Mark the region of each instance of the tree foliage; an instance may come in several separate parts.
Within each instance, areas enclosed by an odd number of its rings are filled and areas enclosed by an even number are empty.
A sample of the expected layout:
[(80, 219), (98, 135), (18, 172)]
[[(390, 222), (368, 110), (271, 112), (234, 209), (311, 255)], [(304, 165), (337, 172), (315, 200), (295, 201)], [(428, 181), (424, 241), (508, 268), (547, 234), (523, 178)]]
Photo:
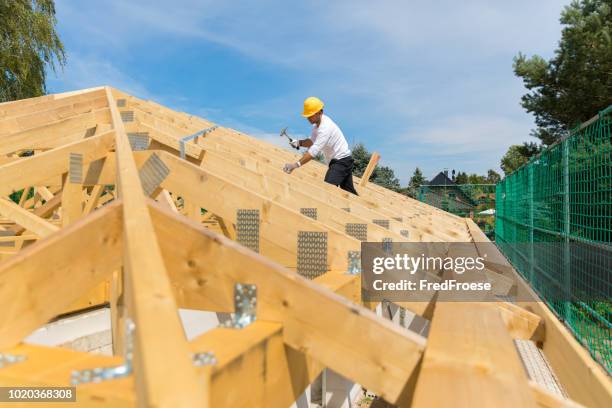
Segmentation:
[[(612, 0), (575, 0), (563, 9), (560, 20), (563, 27), (561, 40), (553, 58), (548, 62), (538, 55), (528, 58), (520, 52), (514, 59), (514, 73), (521, 78), (529, 92), (522, 97), (521, 104), (529, 112), (534, 114), (537, 127), (532, 133), (546, 145), (550, 145), (580, 123), (589, 119), (599, 111), (612, 104)], [(508, 151), (507, 155), (515, 156), (517, 152), (516, 147), (512, 152)]]
[(501, 177), (499, 173), (492, 169), (489, 169), (487, 173), (486, 182), (490, 184), (497, 184), (501, 179)]
[(415, 190), (417, 189), (424, 183), (425, 179), (419, 167), (416, 167), (416, 168), (412, 176), (409, 181), (409, 187)]
[[(395, 175), (393, 170), (386, 166), (377, 166), (374, 170), (370, 179), (371, 182), (394, 191), (400, 191), (400, 184), (399, 180)], [(353, 147), (352, 154), (354, 161), (353, 175), (359, 177), (363, 175), (371, 157), (371, 153), (367, 150), (363, 144), (359, 143)]]
[(505, 155), (502, 157), (500, 166), (504, 172), (506, 176), (510, 174), (527, 162), (529, 159), (521, 153), (521, 145), (511, 145)]
[(55, 29), (56, 20), (55, 15), (55, 5), (53, 0), (0, 0), (0, 102), (43, 95), (46, 91), (46, 75), (45, 70), (48, 65), (54, 70), (59, 66), (64, 66), (66, 59), (63, 45)]

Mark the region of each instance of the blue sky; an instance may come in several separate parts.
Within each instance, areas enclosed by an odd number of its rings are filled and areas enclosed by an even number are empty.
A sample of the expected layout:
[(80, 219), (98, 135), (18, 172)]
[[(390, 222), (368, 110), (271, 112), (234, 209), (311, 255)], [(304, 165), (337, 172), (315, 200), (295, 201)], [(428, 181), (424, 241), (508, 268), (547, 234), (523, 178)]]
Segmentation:
[(509, 145), (527, 141), (534, 121), (518, 104), (524, 91), (521, 80), (512, 75), (512, 58), (519, 52), (551, 57), (560, 37), (559, 13), (570, 0), (496, 0), (366, 1), (350, 0), (295, 2), (282, 1), (132, 0), (56, 0), (58, 28), (68, 54), (68, 65), (57, 74), (49, 73), (48, 91), (59, 92), (107, 84), (143, 98), (151, 99), (173, 108), (195, 114), (277, 144), (283, 143), (277, 132), (288, 125), (290, 134), (306, 137), (310, 125), (300, 116), (303, 98), (314, 94), (326, 102), (326, 112), (339, 124), (350, 144), (361, 142), (382, 155), (381, 164), (391, 166), (404, 185), (418, 165), (428, 179), (444, 168), (484, 174), (489, 167), (500, 171), (498, 162)]

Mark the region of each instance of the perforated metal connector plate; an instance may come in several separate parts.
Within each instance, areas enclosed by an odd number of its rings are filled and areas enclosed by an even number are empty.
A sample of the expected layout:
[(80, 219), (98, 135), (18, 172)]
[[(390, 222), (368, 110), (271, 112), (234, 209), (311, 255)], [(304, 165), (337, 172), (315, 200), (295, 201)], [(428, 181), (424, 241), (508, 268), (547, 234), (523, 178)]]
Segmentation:
[(130, 133), (127, 133), (128, 139), (131, 147), (133, 151), (142, 151), (147, 149), (150, 143), (150, 140), (148, 132), (134, 132)]
[(393, 242), (392, 238), (383, 238), (382, 241), (382, 248), (385, 253), (390, 254), (392, 251), (392, 242)]
[(345, 227), (345, 232), (346, 234), (355, 238), (361, 241), (367, 241), (367, 224), (363, 223), (347, 223)]
[(70, 153), (69, 162), (69, 179), (70, 183), (77, 184), (81, 184), (83, 179), (83, 155), (79, 153)]
[(300, 208), (300, 213), (305, 216), (306, 216), (315, 220), (317, 220), (317, 208)]
[(147, 160), (140, 169), (139, 173), (143, 189), (146, 195), (149, 196), (157, 189), (168, 175), (170, 171), (163, 161), (154, 153)]
[(562, 397), (567, 397), (566, 393), (542, 352), (533, 341), (527, 340), (515, 339), (514, 343), (529, 378), (545, 389), (552, 393)]
[(124, 362), (122, 365), (111, 367), (99, 367), (91, 369), (79, 370), (72, 371), (71, 376), (71, 384), (75, 385), (92, 382), (97, 383), (103, 381), (126, 377), (132, 373), (133, 363), (133, 344), (135, 325), (130, 318), (126, 318), (125, 323), (125, 345)]
[(362, 270), (361, 267), (361, 251), (348, 251), (347, 256), (348, 254), (348, 268), (347, 273), (350, 274), (355, 275), (360, 274)]
[(236, 283), (234, 287), (234, 304), (235, 312), (232, 314), (230, 319), (219, 325), (222, 327), (240, 329), (244, 328), (253, 323), (256, 319), (257, 292), (255, 284), (248, 284)]
[(117, 107), (121, 108), (126, 106), (126, 99), (122, 98), (123, 99), (117, 99), (116, 102)]
[(121, 111), (120, 114), (121, 118), (124, 123), (127, 122), (133, 122), (134, 120), (134, 112), (132, 111)]
[(259, 226), (260, 222), (259, 211), (258, 209), (237, 209), (236, 236), (236, 241), (242, 245), (250, 249), (255, 252), (259, 252)]
[(327, 271), (327, 232), (298, 231), (297, 254), (297, 272), (301, 275), (309, 279), (313, 279), (323, 274)]
[(372, 220), (373, 223), (379, 225), (384, 228), (389, 229), (390, 221), (387, 219), (376, 219)]
[(400, 229), (400, 234), (404, 237), (408, 239), (409, 237), (409, 230), (403, 229), (401, 231)]

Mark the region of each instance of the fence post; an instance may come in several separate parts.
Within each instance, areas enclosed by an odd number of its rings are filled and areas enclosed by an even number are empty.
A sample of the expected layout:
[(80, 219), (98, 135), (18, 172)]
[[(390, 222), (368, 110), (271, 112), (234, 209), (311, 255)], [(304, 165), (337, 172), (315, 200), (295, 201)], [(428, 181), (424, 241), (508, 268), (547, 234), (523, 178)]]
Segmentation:
[(570, 236), (570, 209), (569, 154), (569, 139), (562, 141), (562, 158), (563, 180), (563, 231), (562, 235), (563, 239), (563, 252), (562, 285), (561, 301), (563, 305), (563, 317), (566, 322), (569, 322), (571, 318), (570, 314), (571, 312), (569, 299), (571, 291), (571, 266), (569, 238)]
[(534, 197), (533, 174), (533, 166), (528, 166), (526, 170), (527, 170), (528, 180), (528, 191), (529, 213), (529, 275), (528, 280), (533, 287), (534, 283), (534, 240)]

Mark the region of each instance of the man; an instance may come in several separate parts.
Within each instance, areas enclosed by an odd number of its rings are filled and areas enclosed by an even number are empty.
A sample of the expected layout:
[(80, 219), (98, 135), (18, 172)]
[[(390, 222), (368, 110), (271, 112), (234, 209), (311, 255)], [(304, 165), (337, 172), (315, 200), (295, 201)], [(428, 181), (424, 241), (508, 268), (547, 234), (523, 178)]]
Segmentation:
[(320, 153), (322, 153), (328, 166), (324, 181), (337, 186), (358, 196), (358, 194), (354, 187), (352, 178), (353, 160), (348, 144), (341, 130), (323, 111), (324, 103), (316, 97), (309, 97), (304, 102), (304, 109), (302, 115), (313, 125), (310, 139), (292, 140), (290, 143), (293, 148), (308, 147), (307, 151), (297, 163), (286, 163), (283, 170), (289, 173), (307, 163)]

